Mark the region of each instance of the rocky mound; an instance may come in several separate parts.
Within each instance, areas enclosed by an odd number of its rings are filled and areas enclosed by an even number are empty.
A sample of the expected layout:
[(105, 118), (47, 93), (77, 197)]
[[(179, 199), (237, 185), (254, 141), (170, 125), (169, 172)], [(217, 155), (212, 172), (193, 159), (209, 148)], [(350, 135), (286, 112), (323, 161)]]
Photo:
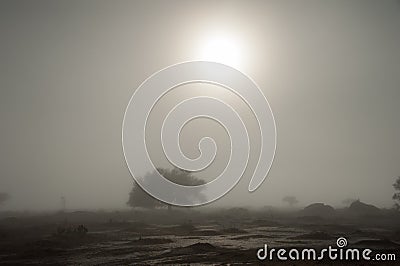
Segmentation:
[(357, 200), (350, 205), (349, 210), (350, 212), (358, 214), (367, 215), (375, 215), (380, 213), (380, 209), (373, 205), (367, 204)]
[(304, 216), (322, 216), (320, 217), (329, 216), (335, 214), (335, 211), (333, 207), (329, 205), (327, 205), (323, 203), (315, 203), (306, 207), (301, 211)]

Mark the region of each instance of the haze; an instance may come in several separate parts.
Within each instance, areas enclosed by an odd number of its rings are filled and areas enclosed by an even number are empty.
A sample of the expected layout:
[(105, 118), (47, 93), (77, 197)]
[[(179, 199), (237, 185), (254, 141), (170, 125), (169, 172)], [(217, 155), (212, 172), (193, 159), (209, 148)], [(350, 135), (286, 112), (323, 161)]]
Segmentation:
[[(257, 150), (257, 140), (252, 154), (250, 168), (237, 186), (226, 196), (211, 205), (220, 206), (280, 206), (284, 196), (295, 195), (303, 206), (313, 202), (324, 202), (338, 207), (345, 198), (357, 198), (381, 207), (392, 207), (393, 182), (400, 173), (400, 52), (400, 1), (257, 1), (112, 1), (18, 1), (2, 1), (0, 12), (0, 126), (0, 192), (8, 192), (12, 198), (1, 208), (12, 210), (43, 210), (60, 208), (60, 197), (65, 196), (68, 209), (97, 209), (124, 208), (133, 182), (124, 160), (121, 143), (121, 127), (125, 108), (133, 92), (148, 76), (169, 65), (191, 60), (206, 59), (202, 48), (212, 42), (213, 36), (227, 35), (230, 42), (237, 42), (234, 60), (228, 62), (250, 76), (262, 89), (272, 108), (277, 123), (278, 141), (276, 157), (268, 178), (256, 192), (249, 193), (247, 189)], [(227, 152), (227, 140), (222, 129), (209, 121), (196, 121), (183, 132), (182, 147), (189, 156), (195, 156), (198, 139), (204, 135), (213, 135), (221, 148), (215, 165), (199, 175), (209, 179), (223, 167)], [(162, 102), (152, 121), (154, 125), (151, 136), (155, 141), (151, 148), (154, 159), (160, 165), (166, 164), (157, 143), (159, 123), (164, 110), (186, 96), (178, 89)], [(193, 94), (217, 95), (235, 103), (249, 125), (252, 138), (257, 139), (253, 118), (242, 103), (218, 87), (194, 85)], [(233, 59), (218, 54), (216, 60)]]

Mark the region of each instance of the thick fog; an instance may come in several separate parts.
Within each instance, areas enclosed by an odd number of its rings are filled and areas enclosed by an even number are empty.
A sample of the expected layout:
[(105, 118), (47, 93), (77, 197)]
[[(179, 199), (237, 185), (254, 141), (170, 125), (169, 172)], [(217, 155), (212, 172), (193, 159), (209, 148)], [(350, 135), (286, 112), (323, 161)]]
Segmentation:
[[(275, 160), (266, 181), (252, 194), (247, 189), (259, 150), (256, 123), (248, 107), (222, 88), (211, 85), (189, 85), (193, 88), (189, 94), (179, 88), (167, 95), (154, 110), (149, 121), (151, 143), (149, 150), (156, 165), (167, 166), (167, 160), (162, 156), (159, 136), (162, 119), (169, 108), (189, 95), (209, 95), (222, 98), (235, 105), (248, 126), (252, 147), (249, 167), (239, 184), (230, 193), (210, 206), (281, 206), (283, 196), (294, 195), (303, 206), (313, 202), (322, 202), (343, 207), (342, 200), (354, 198), (382, 207), (392, 207), (393, 182), (400, 173), (400, 1), (255, 1), (123, 1), (18, 1), (2, 1), (0, 12), (0, 126), (0, 192), (7, 192), (12, 197), (0, 208), (8, 210), (35, 210), (58, 209), (62, 206), (61, 197), (65, 197), (67, 209), (95, 209), (125, 208), (133, 181), (124, 160), (121, 141), (122, 122), (126, 106), (135, 89), (149, 76), (160, 69), (179, 62), (202, 59), (198, 49), (216, 32), (226, 32), (240, 43), (241, 62), (236, 67), (251, 77), (262, 89), (274, 113), (277, 129), (277, 147)], [(210, 181), (222, 170), (227, 161), (229, 141), (224, 130), (214, 122), (198, 120), (183, 129), (181, 143), (183, 151), (190, 157), (198, 155), (197, 145), (200, 138), (209, 135), (215, 138), (219, 149), (215, 164), (198, 176)]]

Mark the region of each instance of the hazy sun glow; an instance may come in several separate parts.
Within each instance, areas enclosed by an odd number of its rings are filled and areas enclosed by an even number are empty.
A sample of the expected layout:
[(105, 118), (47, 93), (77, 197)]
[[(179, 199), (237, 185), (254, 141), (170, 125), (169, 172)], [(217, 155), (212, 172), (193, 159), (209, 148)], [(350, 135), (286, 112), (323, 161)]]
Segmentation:
[(231, 38), (224, 36), (214, 36), (203, 43), (200, 50), (201, 60), (213, 61), (225, 64), (234, 67), (238, 67), (241, 65), (240, 48), (238, 42)]

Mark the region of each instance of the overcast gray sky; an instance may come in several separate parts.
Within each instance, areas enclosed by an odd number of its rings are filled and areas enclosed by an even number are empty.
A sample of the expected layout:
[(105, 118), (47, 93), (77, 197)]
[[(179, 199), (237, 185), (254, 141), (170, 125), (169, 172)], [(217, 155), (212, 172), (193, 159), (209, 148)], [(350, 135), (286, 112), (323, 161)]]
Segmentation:
[[(268, 178), (256, 192), (248, 193), (247, 188), (251, 172), (247, 172), (237, 187), (214, 205), (243, 205), (248, 206), (281, 205), (283, 196), (295, 195), (303, 205), (314, 202), (325, 202), (339, 207), (344, 198), (359, 198), (363, 201), (386, 207), (392, 206), (392, 184), (400, 171), (400, 1), (221, 1), (217, 3), (205, 1), (4, 1), (0, 1), (0, 126), (0, 192), (8, 192), (12, 197), (4, 209), (55, 209), (60, 207), (60, 197), (65, 196), (69, 208), (122, 208), (127, 200), (132, 181), (123, 157), (121, 142), (121, 126), (125, 108), (133, 92), (149, 75), (166, 66), (188, 60), (203, 59), (202, 47), (218, 36), (229, 36), (227, 40), (237, 48), (235, 66), (256, 81), (268, 99), (276, 119), (278, 138), (276, 158)], [(197, 145), (196, 139), (208, 129), (220, 140), (220, 147), (227, 145), (221, 132), (207, 121), (199, 121), (188, 128), (181, 145), (190, 154)], [(195, 92), (217, 94), (220, 89), (208, 86)], [(164, 108), (181, 96), (171, 94), (164, 104)], [(225, 162), (222, 149), (223, 154), (215, 169)], [(251, 120), (243, 107), (240, 112)], [(229, 94), (222, 92), (221, 97), (230, 98)], [(160, 154), (154, 146), (156, 158)]]

